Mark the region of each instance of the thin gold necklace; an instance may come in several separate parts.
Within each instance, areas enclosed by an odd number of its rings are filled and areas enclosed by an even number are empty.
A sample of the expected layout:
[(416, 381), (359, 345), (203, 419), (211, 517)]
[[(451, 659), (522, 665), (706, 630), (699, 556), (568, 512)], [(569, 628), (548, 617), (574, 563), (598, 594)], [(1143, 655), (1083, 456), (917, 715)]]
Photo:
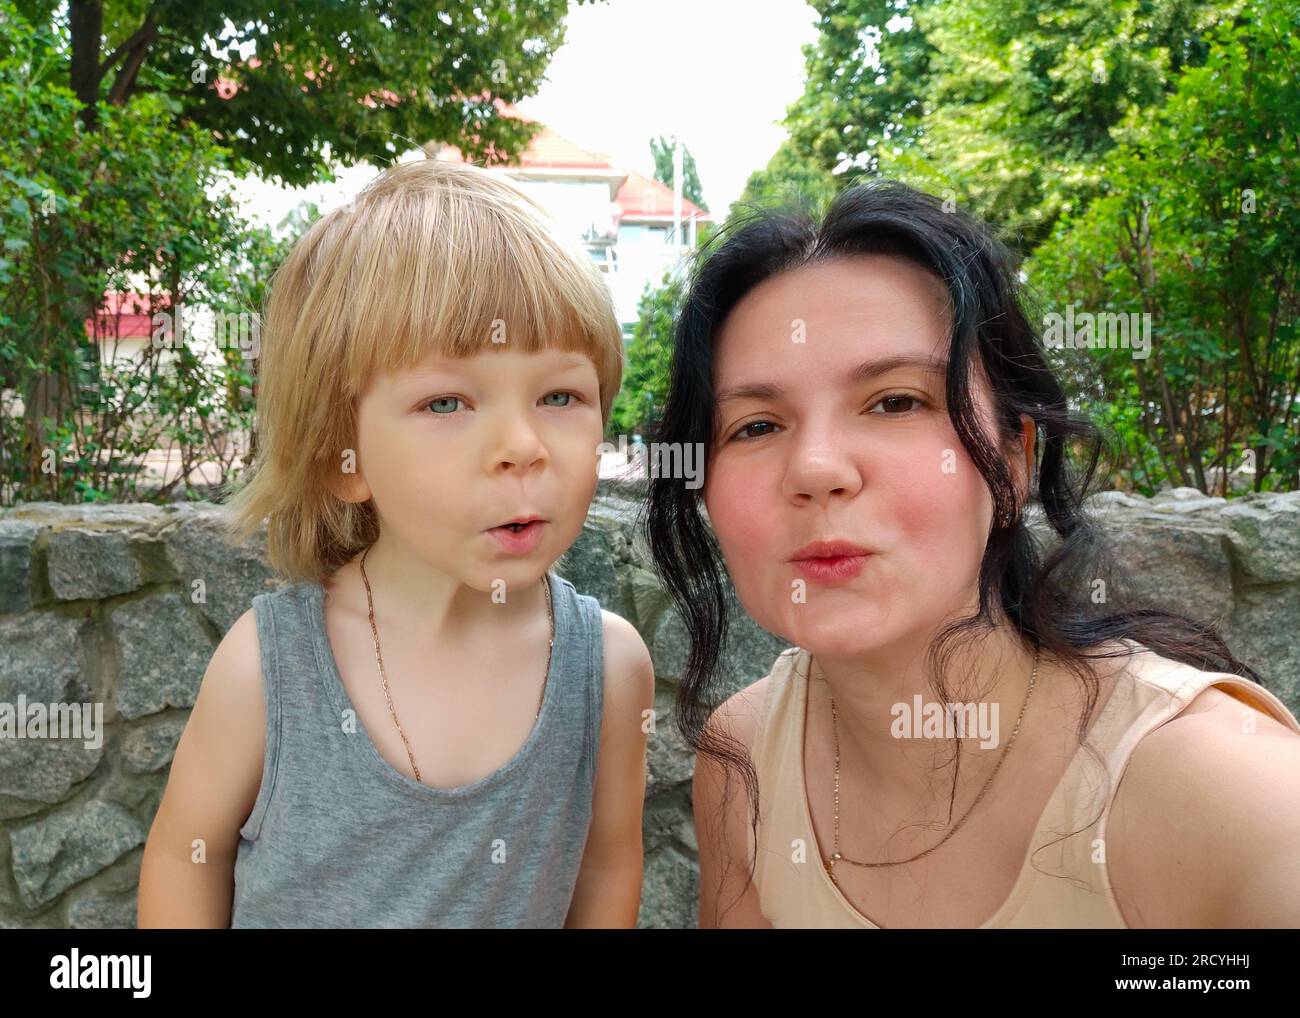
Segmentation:
[(862, 862), (845, 857), (839, 851), (839, 813), (840, 761), (837, 730), (837, 715), (832, 694), (830, 700), (832, 715), (835, 762), (834, 791), (834, 850), (831, 856), (823, 860), (823, 865), (834, 883), (833, 867), (838, 861), (866, 868), (874, 868), (900, 865), (920, 859), (936, 850), (954, 835), (983, 797), (1014, 743), (1035, 685), (1041, 648), (1036, 648), (1033, 666), (1025, 699), (1011, 736), (995, 767), (978, 795), (954, 827), (934, 846), (908, 859), (883, 862)]
[[(374, 640), (377, 664), (384, 693), (390, 713), (405, 746), (416, 780), (420, 781), (421, 777), (419, 769), (415, 762), (409, 741), (398, 719), (390, 694), (383, 665), (373, 605), (372, 592), (365, 569), (365, 560), (371, 548), (367, 547), (360, 558), (360, 569), (367, 595), (370, 623)], [(554, 639), (554, 619), (549, 584), (544, 574), (542, 580), (546, 602), (550, 637), (548, 644), (548, 660), (535, 719), (539, 718), (549, 675)]]

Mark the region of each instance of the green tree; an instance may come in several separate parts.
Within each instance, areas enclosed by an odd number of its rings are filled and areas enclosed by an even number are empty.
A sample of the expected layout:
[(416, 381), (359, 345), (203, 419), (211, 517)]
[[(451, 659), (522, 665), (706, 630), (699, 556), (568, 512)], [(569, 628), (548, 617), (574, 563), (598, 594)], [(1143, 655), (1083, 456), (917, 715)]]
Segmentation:
[(764, 168), (756, 171), (750, 175), (742, 192), (730, 211), (732, 215), (747, 207), (769, 207), (774, 206), (803, 207), (813, 216), (820, 218), (846, 178), (842, 175), (836, 176), (799, 151), (793, 139), (786, 137)]
[(87, 126), (94, 126), (98, 100), (118, 108), (145, 94), (159, 93), (173, 99), (177, 121), (206, 131), (237, 159), (290, 184), (303, 184), (321, 175), (330, 162), (387, 164), (405, 150), (433, 140), (454, 144), (470, 157), (490, 163), (512, 161), (524, 148), (536, 127), (496, 115), (495, 97), (512, 103), (535, 92), (556, 49), (563, 43), (567, 0), (482, 0), (473, 4), (430, 4), (417, 0), (370, 0), (311, 4), (309, 17), (300, 7), (261, 0), (68, 0), (18, 0), (18, 9), (30, 23), (57, 29), (63, 60), (45, 68), (45, 75), (68, 82), (81, 104)]
[(890, 0), (825, 0), (816, 3), (821, 33), (816, 46), (807, 48), (808, 78), (805, 94), (789, 109), (786, 122), (796, 145), (828, 169), (846, 169), (851, 175), (880, 174), (901, 178), (942, 196), (999, 225), (1030, 249), (1048, 236), (1057, 217), (1083, 205), (1097, 194), (1114, 141), (1110, 132), (1132, 112), (1159, 108), (1185, 68), (1202, 63), (1208, 50), (1206, 35), (1218, 23), (1229, 23), (1247, 6), (1240, 0), (984, 0), (897, 2)]
[[(673, 155), (676, 138), (666, 138), (662, 135), (650, 141), (650, 145), (655, 164), (654, 179), (667, 185), (670, 189), (674, 187), (673, 170)], [(702, 197), (702, 191), (694, 158), (688, 147), (682, 145), (683, 153), (682, 184), (684, 197), (703, 209), (709, 210)]]
[(669, 271), (658, 287), (648, 286), (638, 303), (638, 320), (626, 348), (626, 358), (622, 384), (612, 407), (608, 431), (611, 436), (649, 434), (666, 404), (675, 324), (684, 298), (684, 288), (679, 277)]
[(239, 404), (218, 408), (227, 425), (238, 419), (249, 384), (244, 356), (225, 357), (231, 377), (213, 379), (191, 349), (147, 349), (127, 379), (114, 361), (103, 367), (84, 325), (112, 330), (99, 310), (106, 293), (141, 292), (145, 314), (174, 314), (197, 303), (213, 315), (232, 305), (252, 309), (257, 283), (243, 272), (262, 272), (275, 241), (248, 228), (221, 190), (226, 174), (254, 172), (296, 184), (328, 176), (331, 163), (387, 162), (405, 149), (430, 141), (449, 142), (488, 164), (510, 161), (522, 150), (536, 127), (498, 114), (493, 100), (513, 101), (534, 91), (564, 33), (565, 0), (525, 4), (499, 0), (442, 9), (411, 0), (316, 4), (312, 14), (253, 0), (201, 3), (155, 0), (0, 0), (0, 224), (4, 244), (0, 267), (0, 370), (5, 389), (23, 404), (21, 435), (14, 430), (12, 404), (3, 415), (6, 491), (14, 497), (97, 498), (121, 490), (119, 482), (163, 427), (184, 453), (213, 440), (214, 394), (223, 392)]
[(143, 455), (158, 445), (179, 444), (184, 478), (191, 463), (219, 458), (251, 407), (249, 363), (240, 350), (225, 348), (218, 367), (192, 347), (147, 344), (139, 357), (119, 358), (121, 316), (102, 314), (105, 293), (138, 294), (138, 313), (176, 315), (181, 307), (250, 315), (260, 306), (262, 282), (279, 250), (272, 239), (242, 222), (222, 188), (228, 155), (197, 125), (176, 126), (174, 101), (159, 95), (141, 95), (129, 110), (100, 103), (93, 132), (83, 125), (78, 98), (67, 88), (48, 81), (46, 70), (61, 59), (60, 40), (47, 27), (28, 24), (8, 0), (0, 0), (0, 113), (8, 127), (0, 136), (0, 500), (88, 500), (134, 496)]
[(788, 108), (785, 122), (795, 151), (828, 173), (851, 164), (869, 172), (876, 169), (876, 154), (887, 145), (907, 145), (915, 138), (918, 114), (926, 94), (934, 48), (913, 21), (913, 14), (934, 0), (815, 0), (810, 4), (818, 14), (818, 41), (803, 48), (806, 64), (806, 91)]
[(1030, 277), (1046, 308), (1060, 312), (1072, 302), (1081, 311), (1151, 314), (1153, 338), (1147, 359), (1119, 350), (1061, 350), (1055, 357), (1074, 378), (1079, 399), (1110, 424), (1127, 483), (1148, 493), (1165, 483), (1228, 494), (1231, 471), (1248, 464), (1256, 490), (1300, 487), (1300, 211), (1296, 190), (1300, 167), (1295, 126), (1300, 122), (1300, 41), (1295, 37), (1296, 5), (1288, 0), (1254, 3), (1250, 19), (1214, 30), (1204, 64), (1186, 69), (1168, 103), (1153, 118), (1134, 108), (1114, 132), (1117, 143), (1105, 165), (1104, 193), (1074, 215), (1064, 217), (1030, 264)]

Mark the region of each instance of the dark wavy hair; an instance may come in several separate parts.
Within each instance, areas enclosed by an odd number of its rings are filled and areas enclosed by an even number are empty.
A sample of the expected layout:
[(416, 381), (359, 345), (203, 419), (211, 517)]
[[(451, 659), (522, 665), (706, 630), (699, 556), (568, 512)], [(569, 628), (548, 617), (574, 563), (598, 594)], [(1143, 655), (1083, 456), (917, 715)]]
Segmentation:
[[(734, 307), (761, 282), (793, 269), (855, 255), (884, 254), (910, 259), (944, 283), (950, 298), (951, 324), (945, 394), (948, 413), (960, 440), (989, 487), (995, 510), (979, 575), (977, 611), (945, 627), (925, 657), (931, 686), (943, 701), (950, 700), (943, 672), (956, 642), (1009, 620), (1030, 650), (1050, 653), (1084, 685), (1084, 706), (1077, 737), (1083, 744), (1101, 685), (1091, 661), (1128, 654), (1105, 643), (1130, 639), (1163, 656), (1206, 670), (1261, 678), (1234, 656), (1212, 627), (1172, 612), (1125, 604), (1117, 597), (1098, 607), (1085, 592), (1096, 579), (1115, 576), (1114, 561), (1083, 506), (1103, 452), (1102, 433), (1086, 419), (1071, 416), (1065, 393), (1044, 358), (1041, 339), (1024, 311), (1031, 297), (1019, 283), (1017, 260), (986, 224), (962, 212), (946, 210), (937, 198), (896, 181), (874, 180), (840, 190), (820, 221), (802, 204), (747, 209), (711, 238), (696, 257), (675, 332), (670, 391), (652, 441), (683, 449), (690, 442), (713, 448), (712, 345)], [(719, 548), (700, 511), (703, 488), (687, 488), (679, 478), (651, 477), (642, 524), (658, 572), (690, 636), (690, 647), (675, 703), (675, 721), (689, 746), (721, 763), (730, 789), (730, 770), (739, 772), (748, 794), (750, 824), (757, 845), (759, 808), (757, 777), (744, 746), (706, 722), (721, 700), (717, 667), (728, 629), (727, 592)], [(1009, 464), (979, 426), (968, 379), (976, 359), (991, 387), (999, 430), (1010, 440), (1019, 433), (1022, 413), (1034, 419), (1037, 437), (1028, 503), (1037, 503), (1056, 538), (1041, 546), (1026, 524)], [(959, 773), (954, 769), (949, 822)]]

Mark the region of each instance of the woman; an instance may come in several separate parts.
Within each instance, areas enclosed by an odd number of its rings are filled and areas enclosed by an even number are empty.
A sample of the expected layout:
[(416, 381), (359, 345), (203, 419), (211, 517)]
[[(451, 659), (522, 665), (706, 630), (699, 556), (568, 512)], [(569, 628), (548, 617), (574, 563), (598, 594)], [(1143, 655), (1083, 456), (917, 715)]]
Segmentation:
[[(893, 927), (1300, 926), (1300, 891), (1292, 863), (1300, 846), (1300, 723), (1209, 628), (1171, 613), (1117, 605), (1097, 535), (1080, 507), (1098, 462), (1096, 431), (1074, 418), (1020, 304), (1011, 257), (984, 226), (901, 184), (884, 182), (843, 190), (819, 225), (802, 213), (762, 213), (715, 237), (697, 267), (677, 328), (670, 394), (656, 442), (703, 443), (709, 457), (702, 490), (667, 476), (652, 480), (646, 532), (659, 569), (692, 638), (676, 720), (698, 753), (694, 790), (700, 857), (700, 925)], [(745, 611), (761, 626), (793, 644), (762, 679), (717, 706), (715, 671), (727, 626), (719, 550)], [(1060, 541), (1039, 549), (1023, 520), (1036, 502)], [(1089, 452), (1081, 478), (1069, 469), (1070, 444)]]

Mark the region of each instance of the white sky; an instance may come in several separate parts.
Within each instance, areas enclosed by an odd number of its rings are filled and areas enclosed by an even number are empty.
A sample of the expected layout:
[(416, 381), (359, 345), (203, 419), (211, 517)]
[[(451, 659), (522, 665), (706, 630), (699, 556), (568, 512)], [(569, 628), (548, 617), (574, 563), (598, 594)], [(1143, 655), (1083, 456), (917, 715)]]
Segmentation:
[[(565, 44), (555, 53), (538, 93), (517, 103), (519, 109), (581, 147), (609, 155), (614, 163), (652, 177), (651, 137), (677, 135), (693, 154), (706, 203), (718, 222), (741, 192), (750, 173), (765, 166), (786, 133), (779, 125), (787, 108), (804, 90), (804, 61), (800, 46), (816, 41), (815, 11), (800, 0), (608, 0), (600, 3), (570, 4)], [(315, 200), (323, 212), (349, 201), (376, 171), (363, 165), (339, 172), (337, 184), (289, 190), (250, 179), (236, 188), (250, 214), (275, 226), (301, 200)]]
[(565, 45), (555, 54), (538, 95), (519, 102), (520, 109), (578, 145), (611, 155), (616, 163), (652, 177), (651, 137), (676, 134), (693, 153), (706, 203), (719, 219), (740, 193), (750, 173), (764, 166), (786, 134), (779, 125), (787, 107), (804, 92), (804, 60), (800, 46), (816, 41), (815, 11), (800, 0), (608, 0), (602, 3), (570, 4)]

